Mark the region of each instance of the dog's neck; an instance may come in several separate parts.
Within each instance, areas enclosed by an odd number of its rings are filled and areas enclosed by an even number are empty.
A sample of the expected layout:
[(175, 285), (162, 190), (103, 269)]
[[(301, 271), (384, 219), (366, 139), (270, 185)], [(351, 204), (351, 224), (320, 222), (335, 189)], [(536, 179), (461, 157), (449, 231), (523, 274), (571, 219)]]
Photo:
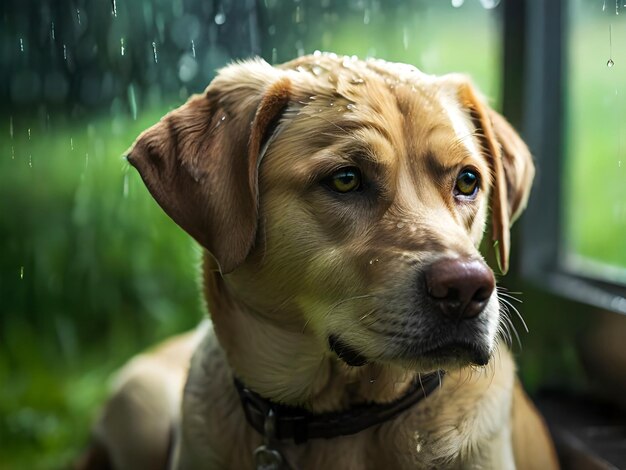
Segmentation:
[(302, 406), (314, 412), (325, 412), (343, 410), (356, 403), (371, 402), (388, 403), (403, 395), (416, 377), (416, 373), (392, 366), (373, 363), (357, 367), (350, 367), (328, 350), (327, 346), (311, 333), (293, 328), (285, 328), (239, 302), (231, 293), (219, 273), (206, 270), (204, 276), (206, 297), (208, 301), (215, 332), (235, 375), (258, 394), (270, 400), (290, 405)]

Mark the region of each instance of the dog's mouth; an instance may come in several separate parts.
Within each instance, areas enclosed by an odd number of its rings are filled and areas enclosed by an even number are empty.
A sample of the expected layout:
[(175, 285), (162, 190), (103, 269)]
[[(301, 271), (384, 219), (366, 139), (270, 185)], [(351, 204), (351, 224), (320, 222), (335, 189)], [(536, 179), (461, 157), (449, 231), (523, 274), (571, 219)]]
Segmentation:
[[(491, 352), (487, 346), (473, 342), (465, 341), (451, 341), (430, 347), (417, 346), (411, 347), (399, 354), (397, 359), (404, 361), (407, 359), (413, 360), (417, 359), (421, 362), (425, 361), (429, 363), (442, 365), (453, 364), (466, 364), (480, 366), (484, 366), (488, 364), (491, 356)], [(328, 343), (331, 350), (344, 362), (348, 365), (354, 367), (359, 367), (371, 362), (354, 347), (349, 345), (335, 335), (328, 336)]]
[(337, 356), (347, 364), (354, 367), (359, 367), (368, 363), (368, 360), (354, 348), (348, 345), (343, 341), (339, 339), (336, 335), (330, 335), (328, 338), (329, 347)]

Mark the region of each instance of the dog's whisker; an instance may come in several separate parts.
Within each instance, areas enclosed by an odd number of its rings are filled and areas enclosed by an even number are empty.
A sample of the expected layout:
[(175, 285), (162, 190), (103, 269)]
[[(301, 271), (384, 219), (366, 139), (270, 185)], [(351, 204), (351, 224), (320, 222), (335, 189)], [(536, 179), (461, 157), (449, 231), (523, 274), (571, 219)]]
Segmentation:
[(524, 328), (527, 333), (529, 332), (527, 325), (518, 309), (509, 301), (505, 298), (502, 298), (501, 301), (503, 302), (507, 305), (515, 312), (517, 316), (520, 320)]

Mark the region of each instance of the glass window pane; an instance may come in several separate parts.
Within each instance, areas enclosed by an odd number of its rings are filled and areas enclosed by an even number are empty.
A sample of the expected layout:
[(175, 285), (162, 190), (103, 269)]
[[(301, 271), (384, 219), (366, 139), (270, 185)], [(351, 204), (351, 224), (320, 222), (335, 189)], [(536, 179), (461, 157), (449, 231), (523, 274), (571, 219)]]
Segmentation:
[(622, 46), (626, 43), (626, 9), (621, 1), (570, 1), (569, 10), (569, 28), (566, 39), (568, 51), (566, 76), (565, 151), (565, 180), (563, 198), (565, 212), (564, 237), (565, 241), (564, 260), (566, 267), (582, 274), (604, 280), (626, 282), (626, 99), (626, 52)]

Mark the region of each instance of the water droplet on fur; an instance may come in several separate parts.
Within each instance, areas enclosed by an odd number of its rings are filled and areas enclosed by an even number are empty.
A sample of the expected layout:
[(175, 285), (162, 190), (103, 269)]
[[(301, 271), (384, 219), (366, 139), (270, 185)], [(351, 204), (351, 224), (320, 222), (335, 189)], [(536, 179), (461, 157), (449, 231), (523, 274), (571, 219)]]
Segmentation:
[(398, 222), (396, 226), (396, 227), (400, 229), (404, 227), (405, 225), (405, 223), (403, 222)]
[(351, 103), (350, 103), (346, 105), (346, 108), (350, 111), (352, 111), (356, 109), (356, 105)]
[(311, 70), (314, 75), (319, 76), (323, 71), (323, 70), (320, 66), (314, 65)]
[(358, 77), (353, 77), (350, 82), (351, 84), (358, 85), (365, 83), (365, 82), (362, 78)]

